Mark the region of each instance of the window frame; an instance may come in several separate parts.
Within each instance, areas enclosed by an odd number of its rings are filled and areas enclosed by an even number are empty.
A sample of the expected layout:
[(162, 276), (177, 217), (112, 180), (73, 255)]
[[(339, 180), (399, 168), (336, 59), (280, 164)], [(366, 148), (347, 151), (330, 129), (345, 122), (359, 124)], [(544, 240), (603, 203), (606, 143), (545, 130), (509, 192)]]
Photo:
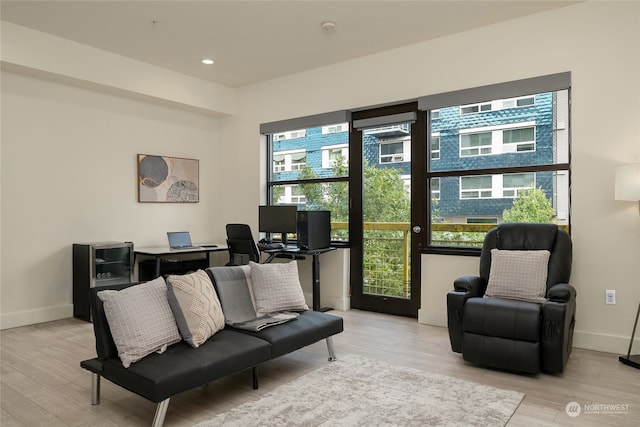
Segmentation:
[[(341, 149), (343, 154), (347, 151), (347, 162), (349, 150), (349, 136), (351, 132), (351, 112), (344, 110), (308, 116), (274, 122), (260, 124), (260, 132), (263, 136), (266, 143), (266, 167), (265, 198), (262, 204), (278, 204), (278, 201), (273, 201), (275, 187), (291, 187), (291, 200), (297, 200), (291, 203), (299, 203), (298, 197), (304, 197), (303, 195), (293, 194), (295, 186), (307, 184), (346, 183), (348, 188), (350, 180), (349, 174), (337, 177), (333, 176), (303, 179), (277, 179), (273, 169), (273, 148), (275, 142), (273, 136), (277, 134), (294, 134), (299, 138), (303, 131), (307, 137), (309, 128), (321, 128), (320, 133), (324, 136), (345, 132), (345, 143), (329, 145), (320, 148), (320, 168), (324, 170), (324, 149), (329, 147)], [(343, 247), (349, 247), (349, 238), (342, 240), (332, 241), (332, 246)], [(309, 146), (303, 148), (307, 155), (307, 165), (309, 161)], [(290, 152), (303, 150), (287, 150)]]
[[(524, 166), (491, 167), (472, 169), (457, 168), (455, 164), (449, 169), (442, 170), (442, 163), (430, 161), (430, 156), (427, 156), (427, 167), (424, 175), (427, 187), (427, 194), (431, 195), (431, 180), (436, 178), (457, 177), (479, 175), (499, 175), (534, 172), (537, 176), (537, 172), (554, 172), (554, 177), (567, 174), (567, 205), (565, 210), (568, 215), (566, 225), (559, 225), (570, 232), (571, 224), (571, 118), (571, 72), (564, 72), (548, 75), (437, 94), (422, 97), (418, 99), (419, 109), (425, 113), (427, 121), (427, 134), (433, 132), (432, 123), (443, 116), (438, 113), (438, 119), (432, 119), (431, 111), (440, 111), (444, 108), (458, 106), (468, 106), (484, 104), (490, 100), (499, 101), (514, 100), (515, 105), (507, 108), (525, 108), (537, 105), (537, 94), (566, 91), (566, 123), (557, 122), (556, 130), (566, 130), (566, 154), (550, 163)], [(432, 198), (428, 197), (425, 209), (427, 222), (425, 231), (422, 235), (422, 253), (452, 255), (479, 256), (481, 251), (480, 247), (446, 246), (431, 245), (432, 225), (437, 223), (437, 218), (432, 218)], [(518, 105), (518, 100), (532, 98), (533, 102)], [(439, 164), (438, 170), (432, 170), (433, 166)], [(534, 124), (534, 130), (538, 130)], [(539, 149), (535, 145), (534, 150)]]

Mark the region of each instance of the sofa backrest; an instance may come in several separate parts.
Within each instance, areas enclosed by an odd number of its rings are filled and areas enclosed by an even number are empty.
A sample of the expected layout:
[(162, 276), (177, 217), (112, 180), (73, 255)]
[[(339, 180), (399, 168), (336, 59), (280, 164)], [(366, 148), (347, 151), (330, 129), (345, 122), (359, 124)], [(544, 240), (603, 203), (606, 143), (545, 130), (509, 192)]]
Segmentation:
[(96, 344), (96, 351), (98, 360), (102, 361), (118, 357), (118, 352), (109, 327), (104, 310), (102, 300), (97, 296), (98, 292), (105, 290), (120, 290), (135, 285), (133, 284), (126, 284), (94, 287), (89, 290), (90, 294), (90, 305)]
[(508, 250), (547, 250), (551, 253), (548, 266), (547, 289), (558, 283), (569, 283), (572, 260), (572, 244), (570, 236), (563, 230), (554, 224), (530, 223), (504, 223), (488, 232), (485, 238), (481, 254), (480, 267), (480, 276), (488, 281), (491, 264), (491, 249)]

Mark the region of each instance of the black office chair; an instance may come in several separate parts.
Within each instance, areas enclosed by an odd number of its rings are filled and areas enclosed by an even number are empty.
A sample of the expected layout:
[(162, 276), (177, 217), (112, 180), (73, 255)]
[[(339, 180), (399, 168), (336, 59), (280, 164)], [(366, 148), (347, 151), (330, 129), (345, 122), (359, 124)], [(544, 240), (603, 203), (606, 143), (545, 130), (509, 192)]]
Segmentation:
[(245, 224), (226, 224), (227, 242), (230, 258), (229, 262), (225, 265), (230, 266), (246, 265), (251, 261), (258, 263), (260, 262), (260, 253), (252, 235), (249, 225)]

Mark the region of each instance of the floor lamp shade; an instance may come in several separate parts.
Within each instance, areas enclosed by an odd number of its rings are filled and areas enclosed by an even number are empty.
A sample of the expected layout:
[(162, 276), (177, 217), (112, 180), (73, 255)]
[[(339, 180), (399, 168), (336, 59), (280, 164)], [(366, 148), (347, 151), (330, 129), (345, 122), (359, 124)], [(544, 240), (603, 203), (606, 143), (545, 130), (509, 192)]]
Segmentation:
[(640, 163), (636, 163), (632, 164), (627, 164), (616, 167), (615, 180), (615, 200), (624, 201), (640, 201)]

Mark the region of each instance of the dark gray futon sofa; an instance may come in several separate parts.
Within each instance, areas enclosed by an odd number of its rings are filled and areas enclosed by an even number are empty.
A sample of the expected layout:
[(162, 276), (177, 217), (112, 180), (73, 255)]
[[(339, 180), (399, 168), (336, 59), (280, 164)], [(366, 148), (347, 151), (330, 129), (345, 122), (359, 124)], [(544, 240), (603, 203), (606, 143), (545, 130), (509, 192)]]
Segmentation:
[[(120, 290), (133, 285), (129, 284), (94, 288), (90, 290), (90, 303), (96, 342), (97, 358), (81, 361), (81, 367), (92, 372), (92, 404), (100, 404), (100, 381), (102, 377), (130, 391), (158, 404), (152, 426), (159, 426), (163, 424), (170, 399), (174, 395), (234, 373), (249, 369), (253, 369), (253, 388), (258, 388), (257, 368), (259, 364), (294, 351), (326, 338), (330, 361), (336, 360), (331, 337), (343, 331), (343, 321), (340, 317), (316, 311), (304, 311), (294, 320), (257, 331), (242, 330), (227, 326), (216, 333), (198, 348), (193, 348), (183, 340), (170, 346), (161, 354), (153, 353), (125, 368), (121, 361), (109, 327), (102, 302), (96, 293), (107, 289)], [(206, 270), (215, 283), (215, 269), (231, 269), (240, 267), (214, 267)]]

